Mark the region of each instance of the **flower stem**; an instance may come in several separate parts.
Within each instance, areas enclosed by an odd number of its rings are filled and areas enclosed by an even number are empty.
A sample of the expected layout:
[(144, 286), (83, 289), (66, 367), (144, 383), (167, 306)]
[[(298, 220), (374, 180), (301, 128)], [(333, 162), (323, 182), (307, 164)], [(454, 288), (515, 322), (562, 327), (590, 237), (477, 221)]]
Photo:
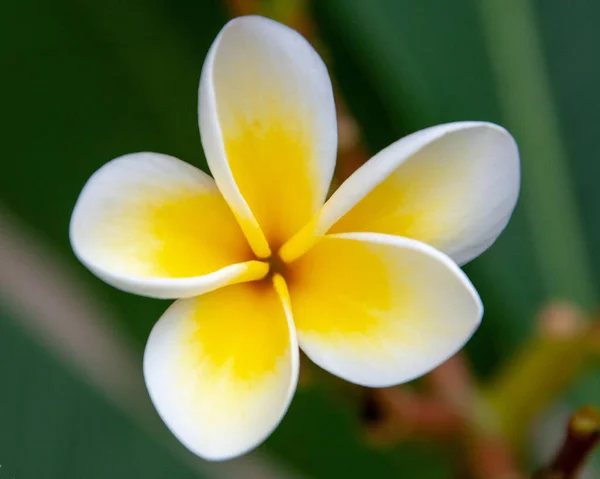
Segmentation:
[(532, 479), (572, 479), (576, 478), (586, 459), (592, 451), (598, 444), (600, 440), (600, 412), (596, 409), (590, 406), (586, 406), (579, 409), (571, 416), (565, 440), (561, 448), (549, 466), (545, 467), (534, 475)]

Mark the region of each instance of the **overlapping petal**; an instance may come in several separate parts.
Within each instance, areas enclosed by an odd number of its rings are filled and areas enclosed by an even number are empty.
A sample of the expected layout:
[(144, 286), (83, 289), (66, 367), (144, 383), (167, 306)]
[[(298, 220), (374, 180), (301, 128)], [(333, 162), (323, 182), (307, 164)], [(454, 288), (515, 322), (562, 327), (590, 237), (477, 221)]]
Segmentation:
[(276, 277), (276, 288), (267, 280), (230, 286), (196, 298), (176, 301), (154, 327), (147, 344), (144, 360), (144, 373), (150, 395), (161, 417), (177, 438), (193, 452), (207, 459), (221, 460), (242, 454), (262, 442), (277, 425), (287, 409), (296, 387), (298, 371), (298, 349), (285, 284), (280, 277)]
[(284, 248), (283, 256), (290, 257), (299, 255), (312, 239), (325, 233), (358, 232), (375, 232), (409, 237), (432, 245), (462, 264), (479, 255), (492, 244), (507, 224), (517, 200), (520, 183), (519, 155), (515, 142), (507, 131), (493, 124), (477, 122), (458, 122), (425, 129), (402, 139), (380, 152), (352, 175), (330, 198), (317, 218)]
[(348, 233), (326, 236), (303, 256), (290, 265), (289, 288), (300, 347), (315, 363), (339, 377), (365, 386), (384, 387), (408, 381), (426, 373), (456, 353), (472, 335), (482, 317), (482, 307), (479, 297), (466, 276), (452, 260), (432, 247), (414, 240), (388, 235), (368, 233)]
[(110, 284), (126, 291), (149, 296), (169, 298), (194, 296), (227, 284), (259, 278), (266, 274), (268, 265), (253, 260), (253, 254), (231, 211), (216, 187), (214, 180), (193, 166), (171, 157), (154, 153), (137, 153), (118, 158), (101, 167), (88, 181), (79, 197), (72, 216), (70, 230), (71, 244), (78, 258), (95, 274)]
[(199, 113), (201, 137), (210, 168), (221, 191), (232, 208), (258, 257), (266, 257), (301, 228), (320, 208), (326, 196), (334, 169), (337, 145), (337, 125), (331, 84), (325, 65), (309, 43), (294, 30), (266, 18), (251, 16), (231, 20), (216, 39), (205, 61), (199, 91)]

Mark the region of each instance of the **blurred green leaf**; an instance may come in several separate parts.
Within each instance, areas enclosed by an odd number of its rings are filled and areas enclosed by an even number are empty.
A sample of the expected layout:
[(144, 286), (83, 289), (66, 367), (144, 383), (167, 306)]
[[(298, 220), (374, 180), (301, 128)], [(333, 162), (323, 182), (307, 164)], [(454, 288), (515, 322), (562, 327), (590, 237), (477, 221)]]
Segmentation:
[[(0, 30), (2, 37), (3, 86), (5, 93), (3, 116), (11, 121), (11, 134), (4, 138), (3, 172), (0, 177), (3, 200), (17, 214), (31, 223), (41, 236), (55, 244), (65, 260), (77, 268), (81, 279), (93, 284), (101, 297), (112, 303), (120, 313), (124, 323), (141, 344), (167, 304), (122, 293), (102, 284), (78, 264), (71, 252), (68, 240), (68, 226), (71, 212), (81, 188), (94, 171), (112, 158), (135, 151), (155, 151), (168, 153), (200, 166), (205, 166), (197, 126), (197, 88), (202, 63), (209, 46), (225, 19), (216, 1), (173, 13), (167, 2), (154, 1), (102, 2), (62, 0), (50, 3), (37, 0), (27, 0), (8, 5), (8, 13), (0, 17)], [(196, 29), (193, 36), (175, 22), (174, 17), (186, 25), (193, 14)]]
[(579, 202), (578, 209), (583, 221), (583, 229), (586, 234), (586, 243), (596, 292), (600, 290), (600, 224), (597, 206), (600, 202), (600, 191), (597, 184), (600, 174), (600, 143), (598, 139), (598, 127), (600, 115), (600, 95), (597, 90), (600, 79), (600, 62), (596, 60), (600, 41), (600, 33), (597, 20), (600, 16), (600, 2), (574, 0), (567, 5), (562, 0), (535, 0), (543, 45), (546, 56), (548, 77), (558, 109), (561, 133), (565, 141), (574, 191)]
[(0, 403), (0, 477), (82, 479), (130, 478), (157, 479), (167, 477), (175, 479), (189, 479), (202, 477), (198, 472), (190, 469), (173, 456), (106, 400), (84, 383), (48, 352), (26, 335), (18, 325), (19, 318), (9, 316), (8, 311), (1, 310), (0, 315), (0, 376), (3, 382)]
[(495, 73), (495, 81), (502, 104), (502, 111), (507, 125), (513, 132), (519, 144), (521, 153), (522, 182), (521, 197), (536, 247), (534, 253), (546, 296), (569, 301), (589, 311), (594, 308), (597, 297), (577, 205), (571, 174), (556, 107), (547, 72), (547, 61), (543, 52), (538, 16), (530, 0), (490, 0), (478, 3), (491, 65)]

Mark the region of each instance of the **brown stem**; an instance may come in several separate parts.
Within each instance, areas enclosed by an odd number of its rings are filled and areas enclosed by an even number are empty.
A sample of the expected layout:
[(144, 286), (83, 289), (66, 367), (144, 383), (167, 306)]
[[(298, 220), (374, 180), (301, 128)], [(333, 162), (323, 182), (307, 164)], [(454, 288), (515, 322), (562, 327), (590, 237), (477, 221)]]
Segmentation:
[(464, 442), (467, 458), (466, 464), (468, 467), (469, 476), (478, 479), (524, 479), (525, 476), (521, 473), (519, 464), (515, 455), (505, 439), (501, 437), (482, 430), (470, 429)]
[(475, 390), (472, 377), (469, 366), (463, 354), (458, 353), (424, 377), (434, 395), (445, 401), (460, 411), (468, 414), (474, 401)]
[(578, 473), (581, 469), (589, 455), (600, 440), (600, 413), (596, 408), (589, 406), (578, 409), (571, 417), (568, 427), (566, 437), (560, 449), (550, 465), (544, 468), (534, 475), (534, 479), (572, 479), (576, 478)]
[[(367, 436), (372, 443), (385, 446), (390, 446), (408, 438), (441, 441), (455, 440), (464, 445), (463, 449), (466, 453), (465, 462), (468, 469), (468, 476), (478, 479), (524, 479), (520, 472), (517, 460), (508, 444), (503, 439), (478, 426), (462, 407), (465, 403), (458, 407), (447, 400), (451, 398), (453, 403), (458, 398), (450, 394), (443, 399), (425, 396), (404, 388), (363, 389), (361, 416), (365, 424)], [(447, 366), (452, 369), (458, 366), (460, 360)]]
[(223, 0), (230, 13), (232, 17), (248, 15), (255, 13), (257, 13), (258, 1), (256, 0)]
[(415, 438), (437, 440), (449, 439), (456, 436), (463, 428), (464, 422), (458, 413), (442, 401), (418, 394), (406, 388), (393, 388), (371, 389), (364, 388), (361, 415), (365, 425), (369, 439), (378, 444), (393, 444), (409, 436)]

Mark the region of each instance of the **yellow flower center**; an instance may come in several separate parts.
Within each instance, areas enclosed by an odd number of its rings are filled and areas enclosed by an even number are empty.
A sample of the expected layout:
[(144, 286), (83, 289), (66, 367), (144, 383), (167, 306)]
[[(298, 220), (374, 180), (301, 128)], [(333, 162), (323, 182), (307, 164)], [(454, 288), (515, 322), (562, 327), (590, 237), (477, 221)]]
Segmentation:
[(266, 277), (271, 277), (276, 274), (280, 275), (287, 279), (289, 270), (289, 265), (281, 259), (280, 255), (274, 254), (272, 256), (266, 259), (266, 261), (269, 265), (269, 271)]

